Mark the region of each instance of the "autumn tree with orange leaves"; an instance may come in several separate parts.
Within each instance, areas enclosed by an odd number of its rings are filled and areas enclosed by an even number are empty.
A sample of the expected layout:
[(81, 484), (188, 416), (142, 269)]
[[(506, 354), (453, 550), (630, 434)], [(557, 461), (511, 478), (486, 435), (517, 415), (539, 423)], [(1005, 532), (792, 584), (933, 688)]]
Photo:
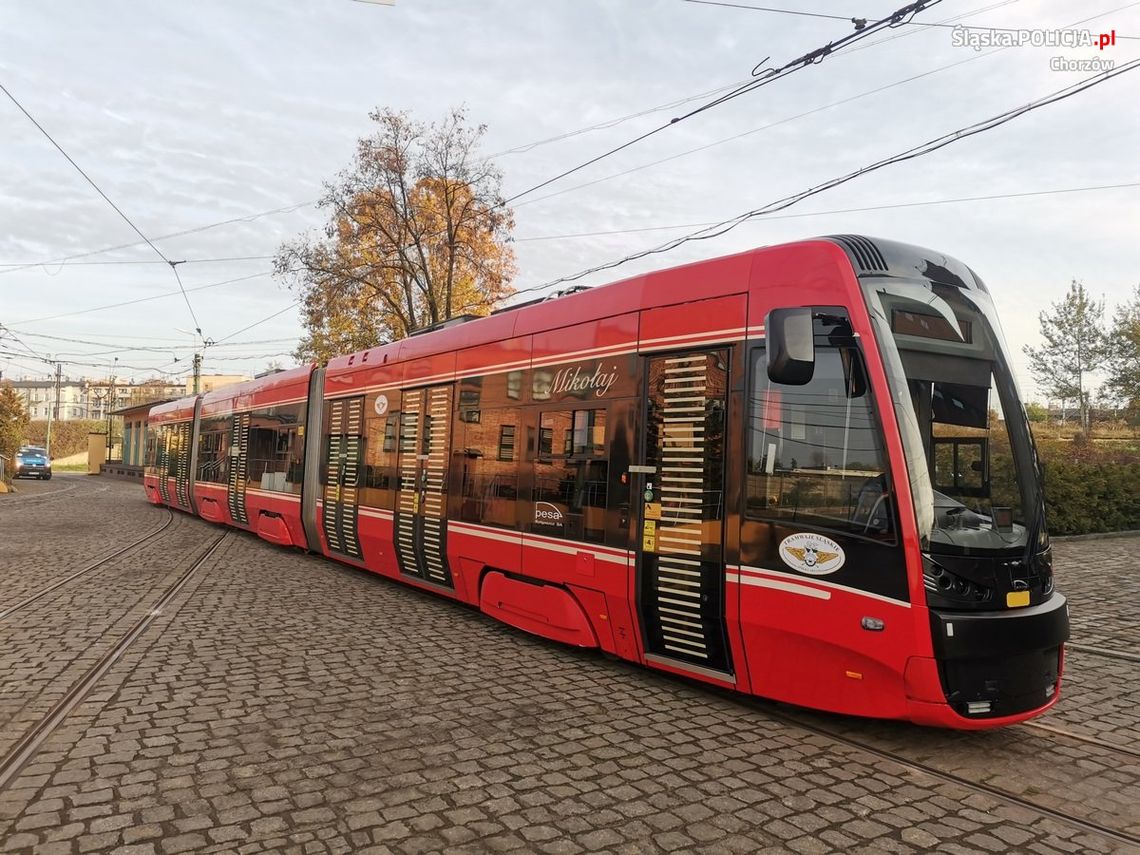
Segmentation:
[(300, 296), (306, 333), (294, 355), (298, 358), (323, 360), (401, 338), (421, 328), (464, 314), (484, 315), (512, 292), (509, 284), (514, 272), (514, 254), (509, 244), (514, 215), (502, 202), (500, 172), (489, 160), (475, 156), (486, 126), (469, 127), (463, 109), (453, 109), (441, 122), (426, 124), (412, 120), (406, 113), (383, 109), (369, 114), (378, 127), (374, 134), (359, 140), (353, 163), (327, 184), (319, 206), (330, 214), (323, 236), (303, 235), (279, 247), (274, 269)]

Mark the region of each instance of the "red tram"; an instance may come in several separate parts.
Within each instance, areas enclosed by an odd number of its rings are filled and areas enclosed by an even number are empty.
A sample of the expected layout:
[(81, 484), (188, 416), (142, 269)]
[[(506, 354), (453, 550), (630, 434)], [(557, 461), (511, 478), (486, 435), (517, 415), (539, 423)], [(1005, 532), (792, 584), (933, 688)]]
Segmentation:
[(937, 252), (885, 240), (841, 236), (755, 250), (513, 307), (484, 318), (455, 320), (398, 342), (155, 407), (150, 413), (145, 488), (149, 499), (463, 601), (522, 630), (736, 690), (825, 710), (974, 730), (1034, 717), (1057, 700), (1068, 626), (1067, 601), (1055, 590), (1036, 454), (989, 293), (969, 267)]

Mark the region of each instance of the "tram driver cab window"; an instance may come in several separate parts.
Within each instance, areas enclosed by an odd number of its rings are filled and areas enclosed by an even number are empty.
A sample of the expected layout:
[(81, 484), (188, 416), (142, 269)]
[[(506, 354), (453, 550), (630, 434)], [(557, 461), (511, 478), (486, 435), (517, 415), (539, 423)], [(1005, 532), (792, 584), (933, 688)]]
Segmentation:
[(811, 380), (803, 385), (780, 384), (769, 379), (765, 348), (759, 347), (752, 352), (749, 398), (749, 424), (747, 444), (746, 507), (747, 517), (808, 525), (894, 543), (895, 527), (883, 438), (861, 352), (846, 317), (832, 309), (813, 311), (815, 354)]

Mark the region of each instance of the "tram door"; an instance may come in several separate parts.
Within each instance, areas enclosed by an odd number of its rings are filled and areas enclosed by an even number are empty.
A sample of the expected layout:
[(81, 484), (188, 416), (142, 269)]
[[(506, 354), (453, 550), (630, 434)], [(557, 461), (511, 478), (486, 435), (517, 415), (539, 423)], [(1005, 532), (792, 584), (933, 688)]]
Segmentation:
[(454, 587), (446, 556), (446, 528), (447, 486), (454, 385), (448, 384), (403, 392), (399, 429), (399, 488), (395, 517), (395, 541), (401, 572), (441, 586)]
[(246, 506), (246, 491), (248, 478), (249, 437), (251, 416), (249, 412), (232, 414), (230, 426), (229, 462), (227, 482), (227, 497), (230, 514), (235, 523), (248, 526), (248, 516)]
[(640, 486), (639, 543), (637, 572), (639, 608), (649, 658), (731, 675), (732, 671), (725, 626), (723, 533), (724, 521), (725, 417), (729, 369), (728, 350), (683, 352), (647, 358), (644, 367), (647, 386), (641, 464), (631, 468), (641, 476), (633, 483)]
[(359, 560), (363, 560), (358, 531), (358, 493), (363, 471), (363, 414), (364, 396), (327, 401), (328, 421), (322, 513), (322, 524), (329, 550)]

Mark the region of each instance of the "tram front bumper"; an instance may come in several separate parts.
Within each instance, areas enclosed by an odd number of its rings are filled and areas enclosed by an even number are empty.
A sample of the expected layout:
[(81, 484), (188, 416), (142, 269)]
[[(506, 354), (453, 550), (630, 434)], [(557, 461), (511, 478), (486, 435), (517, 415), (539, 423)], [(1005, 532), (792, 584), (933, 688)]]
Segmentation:
[(974, 729), (997, 727), (1031, 718), (1051, 706), (1058, 697), (1063, 661), (1063, 644), (1069, 637), (1068, 601), (1056, 592), (1049, 600), (1036, 606), (997, 612), (954, 612), (930, 610), (934, 659), (914, 657), (907, 667), (907, 691), (912, 721), (940, 726)]

